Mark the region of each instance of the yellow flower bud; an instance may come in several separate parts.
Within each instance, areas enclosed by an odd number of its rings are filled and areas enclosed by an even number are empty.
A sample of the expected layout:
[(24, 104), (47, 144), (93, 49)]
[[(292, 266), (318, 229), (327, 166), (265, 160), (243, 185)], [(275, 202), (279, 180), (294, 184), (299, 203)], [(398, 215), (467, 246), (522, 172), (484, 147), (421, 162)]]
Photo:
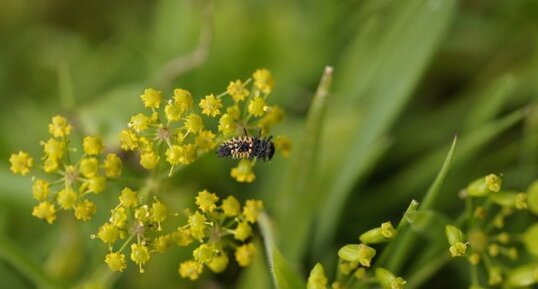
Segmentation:
[(207, 265), (211, 270), (212, 271), (216, 273), (220, 273), (224, 271), (229, 263), (229, 259), (227, 255), (223, 253), (222, 253), (215, 255)]
[(135, 150), (138, 146), (138, 139), (136, 135), (133, 131), (125, 129), (120, 132), (119, 137), (120, 141), (120, 145), (123, 150)]
[(200, 275), (203, 271), (203, 265), (195, 261), (190, 260), (184, 262), (180, 264), (178, 272), (182, 278), (188, 278), (192, 281), (198, 279)]
[(89, 177), (94, 177), (98, 172), (99, 164), (98, 166), (98, 161), (96, 158), (92, 157), (90, 158), (85, 158), (80, 161), (80, 171), (84, 177), (91, 178)]
[(271, 92), (274, 82), (270, 71), (266, 69), (257, 69), (253, 74), (254, 84), (256, 88), (263, 92), (263, 93), (268, 94)]
[(185, 118), (184, 125), (187, 130), (191, 132), (196, 133), (202, 131), (204, 127), (203, 122), (201, 117), (196, 114), (192, 113)]
[(73, 191), (71, 187), (64, 187), (63, 189), (58, 192), (57, 200), (59, 205), (65, 210), (69, 210), (72, 209), (76, 202), (78, 198), (77, 194)]
[(232, 196), (228, 196), (222, 203), (221, 207), (226, 217), (236, 217), (240, 212), (240, 205), (236, 198)]
[(76, 219), (86, 221), (90, 220), (93, 215), (96, 211), (97, 209), (96, 204), (92, 202), (86, 199), (74, 206), (74, 215)]
[(51, 224), (55, 221), (56, 217), (56, 210), (54, 206), (54, 205), (49, 202), (45, 201), (46, 202), (41, 202), (36, 206), (33, 208), (32, 215), (40, 219), (44, 220), (50, 224)]
[(50, 123), (48, 127), (49, 129), (49, 133), (53, 136), (58, 138), (60, 137), (64, 137), (70, 134), (72, 129), (72, 127), (67, 121), (67, 119), (61, 116), (57, 115), (52, 118), (52, 122)]
[(201, 263), (207, 264), (211, 261), (215, 252), (214, 248), (206, 244), (201, 244), (200, 246), (193, 251), (193, 255), (194, 259), (195, 260)]
[(243, 100), (249, 95), (249, 91), (248, 90), (244, 88), (244, 84), (239, 80), (234, 81), (230, 82), (227, 88), (227, 93), (233, 98), (234, 102), (239, 102)]
[(245, 267), (249, 265), (250, 265), (255, 254), (256, 250), (255, 246), (251, 243), (249, 243), (241, 246), (236, 249), (235, 254), (235, 258), (238, 263), (241, 267)]
[(23, 176), (27, 174), (29, 172), (33, 165), (33, 158), (29, 156), (26, 152), (20, 151), (16, 154), (11, 154), (9, 161), (10, 161), (11, 166), (10, 168), (13, 173), (22, 175)]
[(325, 274), (323, 266), (319, 263), (317, 263), (311, 271), (309, 276), (308, 279), (307, 285), (307, 289), (326, 289), (327, 287), (328, 280)]
[(117, 177), (121, 175), (123, 165), (121, 160), (117, 155), (113, 153), (108, 153), (104, 161), (104, 165), (105, 175), (108, 177)]
[(365, 267), (369, 267), (372, 260), (376, 253), (376, 250), (364, 244), (348, 244), (341, 248), (338, 252), (338, 256), (343, 260), (350, 262), (358, 262)]
[(33, 182), (32, 189), (32, 193), (34, 198), (39, 201), (42, 201), (46, 200), (49, 194), (49, 183), (44, 180), (38, 179)]
[(245, 182), (250, 183), (254, 181), (255, 179), (255, 175), (252, 169), (252, 164), (250, 160), (246, 159), (241, 159), (238, 164), (237, 167), (232, 168), (230, 175), (237, 181), (240, 182)]
[(131, 189), (127, 187), (121, 191), (121, 196), (120, 194), (119, 200), (122, 206), (129, 207), (136, 207), (138, 204), (138, 197), (136, 192)]
[(139, 269), (142, 274), (144, 271), (142, 267), (150, 258), (150, 254), (148, 249), (145, 245), (133, 243), (131, 246), (131, 253), (130, 257), (132, 261), (139, 265)]
[(377, 268), (375, 272), (375, 276), (383, 288), (388, 289), (403, 289), (406, 283), (407, 283), (403, 278), (399, 277), (397, 277), (391, 272), (386, 269), (382, 268)]
[(250, 100), (248, 107), (248, 113), (256, 117), (262, 116), (265, 112), (266, 104), (262, 97), (257, 96)]
[(186, 111), (186, 110), (191, 108), (193, 103), (193, 101), (192, 96), (190, 92), (184, 89), (175, 89), (174, 92), (174, 99), (177, 104), (181, 107), (182, 111)]
[(158, 109), (160, 105), (161, 101), (161, 91), (156, 90), (151, 88), (144, 90), (144, 94), (143, 94), (139, 97), (141, 98), (143, 102), (145, 107), (150, 108)]
[(117, 228), (113, 225), (109, 223), (105, 223), (99, 228), (97, 236), (98, 236), (99, 240), (100, 238), (104, 243), (112, 245), (119, 237), (119, 232)]
[(258, 200), (247, 200), (244, 207), (243, 208), (243, 214), (247, 222), (254, 223), (256, 222), (258, 214), (262, 211), (263, 207), (263, 205), (262, 201)]
[(105, 262), (108, 266), (111, 271), (116, 272), (123, 272), (126, 268), (127, 267), (125, 255), (119, 252), (111, 252), (105, 256)]
[(234, 231), (234, 238), (238, 240), (243, 241), (247, 239), (252, 233), (252, 229), (250, 225), (246, 222), (240, 222)]
[(160, 158), (155, 152), (151, 151), (146, 151), (141, 154), (140, 161), (140, 165), (144, 168), (150, 170), (154, 168), (155, 168), (158, 163)]
[(216, 194), (208, 192), (209, 191), (205, 190), (200, 192), (199, 192), (197, 197), (196, 198), (196, 203), (201, 211), (204, 212), (212, 212), (216, 207), (215, 203), (219, 200), (219, 199)]
[(101, 138), (96, 136), (86, 136), (83, 141), (83, 148), (84, 152), (88, 155), (98, 155), (102, 152), (103, 148), (103, 144)]

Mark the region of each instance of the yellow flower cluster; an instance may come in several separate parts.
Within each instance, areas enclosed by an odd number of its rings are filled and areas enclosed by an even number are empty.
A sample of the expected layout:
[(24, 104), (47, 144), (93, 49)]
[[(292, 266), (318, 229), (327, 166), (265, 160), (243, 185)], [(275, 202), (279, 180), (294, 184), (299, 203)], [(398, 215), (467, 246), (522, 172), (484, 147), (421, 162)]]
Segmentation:
[[(272, 126), (282, 121), (284, 114), (283, 110), (277, 106), (270, 106), (265, 102), (272, 89), (273, 81), (271, 73), (266, 69), (259, 69), (253, 73), (252, 79), (231, 81), (225, 91), (217, 95), (209, 94), (199, 100), (197, 107), (191, 93), (184, 89), (175, 89), (174, 94), (169, 100), (163, 100), (162, 92), (154, 89), (146, 89), (140, 97), (147, 111), (133, 115), (130, 120), (127, 128), (121, 131), (119, 136), (122, 149), (128, 151), (137, 151), (140, 157), (140, 165), (144, 168), (150, 170), (156, 168), (161, 161), (166, 161), (170, 167), (170, 176), (173, 172), (174, 168), (192, 163), (202, 154), (214, 149), (222, 141), (245, 132), (253, 132), (257, 135), (259, 130), (262, 135), (268, 135)], [(254, 161), (249, 161), (250, 164), (241, 163), (231, 173), (232, 177), (241, 182), (252, 182), (255, 178), (252, 168)], [(285, 156), (289, 155), (291, 144), (290, 140), (284, 136), (276, 136), (275, 141), (276, 150)], [(218, 124), (216, 128), (207, 127), (204, 121), (209, 121), (218, 117)]]
[(234, 196), (229, 196), (219, 204), (219, 199), (215, 193), (211, 193), (206, 190), (199, 192), (196, 198), (197, 211), (187, 213), (186, 224), (178, 227), (173, 232), (161, 234), (161, 223), (167, 220), (168, 215), (172, 215), (164, 204), (155, 199), (151, 205), (142, 203), (138, 193), (129, 188), (124, 188), (119, 197), (119, 205), (111, 211), (109, 221), (101, 226), (96, 234), (91, 237), (99, 239), (109, 247), (109, 252), (105, 257), (105, 262), (111, 271), (123, 271), (127, 265), (124, 250), (130, 245), (131, 250), (130, 259), (139, 266), (139, 271), (143, 272), (143, 265), (150, 260), (152, 253), (161, 253), (166, 251), (172, 246), (184, 247), (197, 243), (196, 247), (193, 252), (193, 259), (181, 263), (178, 271), (181, 276), (193, 280), (197, 279), (203, 271), (204, 266), (217, 273), (224, 271), (229, 262), (228, 251), (235, 248), (235, 258), (240, 266), (248, 266), (251, 262), (256, 250), (253, 244), (248, 242), (252, 232), (252, 225), (256, 223), (258, 215), (263, 208), (262, 202), (255, 200), (247, 200), (243, 208)]
[[(51, 136), (48, 140), (40, 142), (43, 146), (43, 171), (47, 177), (42, 178), (32, 177), (32, 196), (39, 202), (34, 208), (31, 214), (52, 224), (56, 218), (57, 209), (72, 210), (76, 219), (88, 221), (96, 211), (96, 205), (87, 198), (90, 194), (98, 194), (106, 188), (107, 179), (114, 178), (121, 175), (122, 167), (122, 161), (116, 154), (110, 153), (105, 156), (102, 140), (95, 136), (88, 136), (83, 139), (82, 152), (76, 162), (71, 161), (78, 150), (70, 146), (69, 137), (73, 128), (63, 116), (54, 116), (49, 126), (49, 132)], [(27, 153), (21, 151), (10, 156), (11, 170), (17, 174), (26, 175), (30, 170), (33, 164), (33, 160)]]

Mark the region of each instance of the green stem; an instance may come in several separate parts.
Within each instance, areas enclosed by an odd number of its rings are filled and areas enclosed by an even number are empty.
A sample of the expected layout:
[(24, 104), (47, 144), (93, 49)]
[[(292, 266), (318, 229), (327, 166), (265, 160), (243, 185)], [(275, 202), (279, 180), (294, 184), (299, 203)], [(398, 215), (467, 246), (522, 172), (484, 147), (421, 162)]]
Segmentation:
[(2, 259), (12, 266), (19, 272), (33, 282), (36, 287), (52, 289), (63, 288), (61, 284), (49, 276), (47, 274), (38, 264), (27, 255), (23, 249), (4, 236), (0, 235), (0, 258)]

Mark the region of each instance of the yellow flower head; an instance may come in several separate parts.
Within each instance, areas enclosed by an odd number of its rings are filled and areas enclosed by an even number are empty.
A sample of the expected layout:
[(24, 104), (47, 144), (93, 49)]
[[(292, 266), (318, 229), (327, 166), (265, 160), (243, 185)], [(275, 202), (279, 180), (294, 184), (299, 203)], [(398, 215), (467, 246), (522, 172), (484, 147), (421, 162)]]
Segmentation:
[(120, 132), (119, 137), (120, 141), (120, 145), (123, 150), (135, 150), (138, 146), (138, 139), (136, 135), (133, 131), (125, 129)]
[(203, 265), (195, 261), (190, 260), (184, 262), (180, 264), (178, 272), (182, 278), (188, 278), (193, 281), (199, 278), (200, 275), (203, 271)]
[(210, 262), (213, 257), (214, 253), (214, 248), (206, 244), (201, 244), (200, 246), (193, 251), (193, 256), (195, 260), (202, 263), (206, 263)]
[(58, 168), (58, 164), (59, 166), (58, 160), (54, 158), (47, 157), (44, 162), (44, 170), (46, 173), (50, 173), (55, 172)]
[(109, 222), (117, 228), (121, 229), (126, 227), (127, 219), (128, 219), (127, 212), (125, 208), (120, 206), (111, 210), (111, 217), (109, 218)]
[(226, 113), (222, 115), (222, 116), (219, 120), (218, 131), (223, 133), (225, 136), (229, 136), (234, 134), (237, 128), (237, 121), (227, 113)]
[(113, 224), (109, 223), (105, 223), (99, 228), (97, 236), (100, 239), (105, 243), (110, 245), (114, 243), (119, 237), (119, 232), (118, 230)]
[(129, 127), (135, 131), (135, 132), (140, 133), (144, 131), (149, 128), (149, 126), (152, 122), (151, 118), (141, 113), (135, 114), (137, 115), (132, 116), (128, 125)]
[(171, 235), (163, 235), (154, 239), (153, 242), (152, 246), (154, 251), (161, 253), (165, 252), (170, 246), (171, 244)]
[(100, 137), (96, 136), (86, 136), (83, 141), (83, 149), (86, 154), (91, 155), (97, 155), (101, 153), (103, 149), (103, 145), (102, 140)]
[(248, 113), (256, 117), (262, 116), (265, 112), (264, 108), (266, 107), (266, 104), (262, 97), (257, 96), (250, 100), (248, 107)]
[(46, 202), (41, 202), (33, 208), (32, 215), (40, 219), (44, 220), (50, 224), (51, 224), (55, 221), (56, 217), (56, 210), (53, 204), (49, 202), (45, 201)]
[(212, 94), (210, 94), (200, 101), (199, 105), (202, 109), (202, 113), (212, 117), (215, 117), (220, 114), (220, 109), (222, 106), (221, 100), (217, 98)]
[(227, 266), (229, 261), (228, 257), (225, 253), (221, 253), (216, 255), (215, 255), (207, 265), (211, 270), (212, 271), (216, 273), (220, 273), (224, 271), (225, 270)]
[(33, 158), (29, 156), (26, 152), (20, 151), (16, 154), (11, 154), (9, 161), (10, 161), (11, 166), (10, 168), (13, 173), (23, 175), (23, 176), (27, 174), (30, 170), (33, 165)]
[(246, 220), (251, 223), (255, 223), (257, 219), (258, 214), (262, 211), (263, 207), (263, 205), (262, 201), (258, 200), (247, 200), (244, 207), (243, 208), (243, 216), (244, 214)]
[(206, 217), (197, 211), (193, 214), (189, 216), (188, 221), (191, 236), (197, 239), (201, 239), (206, 236), (205, 235), (206, 221)]
[(183, 112), (182, 106), (177, 103), (173, 102), (170, 101), (165, 107), (165, 115), (167, 119), (169, 122), (176, 121), (180, 119)]
[(232, 196), (228, 196), (222, 203), (221, 207), (226, 217), (236, 217), (240, 212), (240, 204), (237, 200), (237, 199)]
[(239, 265), (243, 267), (250, 265), (255, 254), (256, 250), (255, 246), (251, 243), (249, 243), (241, 246), (236, 249), (235, 254), (235, 258)]
[(270, 71), (266, 69), (257, 69), (253, 74), (254, 83), (255, 87), (261, 91), (266, 94), (270, 93), (274, 83), (272, 76)]
[(202, 130), (198, 135), (195, 140), (196, 145), (202, 152), (206, 152), (213, 149), (216, 145), (215, 138), (216, 136), (211, 131), (207, 130)]
[(146, 151), (141, 154), (140, 163), (140, 165), (144, 168), (150, 170), (154, 168), (155, 168), (158, 163), (160, 158), (155, 152), (151, 151)]
[(52, 118), (52, 122), (50, 123), (48, 127), (49, 129), (49, 133), (54, 137), (63, 137), (68, 135), (71, 133), (72, 127), (67, 121), (64, 117), (57, 115)]
[(237, 120), (240, 118), (241, 110), (237, 103), (233, 105), (228, 107), (227, 106), (226, 112), (232, 119)]
[(121, 205), (127, 207), (136, 207), (138, 204), (138, 197), (136, 192), (131, 189), (127, 187), (123, 189), (119, 198)]
[(191, 93), (188, 91), (184, 89), (175, 89), (174, 92), (174, 99), (177, 104), (181, 107), (182, 111), (185, 111), (191, 108), (193, 103), (193, 99)]
[(90, 178), (89, 179), (87, 183), (88, 183), (88, 191), (91, 192), (95, 193), (99, 193), (105, 190), (106, 186), (106, 179), (102, 176), (97, 175)]
[(311, 271), (309, 276), (308, 279), (307, 285), (307, 289), (326, 289), (328, 280), (325, 274), (323, 266), (319, 263), (317, 263)]
[(150, 258), (149, 250), (148, 249), (145, 245), (133, 243), (131, 246), (131, 253), (130, 257), (132, 261), (139, 265), (140, 272), (143, 273), (144, 271), (142, 267)]
[(234, 231), (234, 238), (238, 240), (243, 241), (247, 239), (252, 233), (252, 229), (250, 225), (246, 222), (240, 222)]
[(135, 219), (142, 223), (143, 223), (147, 222), (150, 216), (150, 211), (148, 206), (146, 205), (142, 205), (144, 206), (141, 206), (135, 210)]
[(275, 137), (274, 143), (275, 147), (276, 152), (277, 151), (285, 157), (289, 157), (291, 153), (292, 144), (290, 139), (286, 136), (282, 135), (278, 135), (280, 136)]
[(163, 222), (167, 217), (167, 207), (162, 203), (157, 201), (153, 203), (150, 211), (151, 219), (153, 222), (158, 223)]
[(185, 228), (180, 227), (173, 233), (172, 234), (172, 240), (179, 246), (187, 246), (192, 243), (193, 239), (192, 241), (191, 235), (189, 230)]
[(86, 199), (83, 200), (83, 201), (74, 206), (74, 212), (75, 218), (79, 220), (86, 221), (90, 220), (92, 216), (96, 211), (97, 207), (94, 203)]
[(230, 175), (237, 181), (240, 182), (245, 182), (250, 183), (254, 181), (255, 177), (255, 175), (252, 169), (252, 165), (250, 160), (245, 159), (241, 159), (238, 164), (237, 167), (232, 168)]
[(184, 124), (186, 129), (190, 131), (191, 132), (196, 133), (203, 130), (204, 127), (203, 122), (201, 117), (196, 114), (192, 113), (186, 117)]
[(117, 155), (113, 153), (109, 153), (105, 158), (103, 168), (104, 166), (105, 175), (108, 177), (117, 177), (121, 175), (123, 165), (121, 160)]
[(196, 203), (201, 211), (204, 212), (212, 212), (216, 207), (215, 203), (218, 202), (219, 199), (216, 194), (208, 192), (209, 191), (205, 190), (200, 192), (199, 192), (197, 197), (196, 198)]
[(244, 100), (249, 94), (249, 90), (245, 89), (244, 84), (239, 80), (234, 81), (230, 82), (227, 88), (227, 93), (233, 97), (234, 102), (238, 102)]
[(72, 209), (75, 204), (78, 198), (77, 194), (75, 193), (71, 187), (64, 187), (63, 189), (58, 192), (57, 200), (62, 209), (67, 210)]
[(158, 109), (160, 105), (161, 101), (161, 91), (156, 90), (151, 88), (144, 90), (144, 94), (143, 94), (139, 97), (141, 98), (143, 102), (145, 107), (149, 108)]
[(116, 272), (123, 272), (126, 268), (127, 267), (125, 255), (119, 252), (112, 252), (108, 254), (107, 254), (105, 258), (105, 262), (108, 266), (111, 271)]
[(62, 158), (64, 154), (65, 143), (61, 141), (51, 138), (45, 143), (44, 144), (44, 152), (47, 158), (49, 158), (58, 160)]
[(98, 166), (98, 161), (95, 157), (91, 157), (89, 158), (85, 158), (80, 161), (80, 171), (85, 178), (94, 177), (98, 172), (99, 164)]
[(49, 183), (44, 180), (38, 179), (33, 182), (32, 189), (32, 194), (35, 199), (39, 201), (43, 201), (46, 200), (49, 194)]

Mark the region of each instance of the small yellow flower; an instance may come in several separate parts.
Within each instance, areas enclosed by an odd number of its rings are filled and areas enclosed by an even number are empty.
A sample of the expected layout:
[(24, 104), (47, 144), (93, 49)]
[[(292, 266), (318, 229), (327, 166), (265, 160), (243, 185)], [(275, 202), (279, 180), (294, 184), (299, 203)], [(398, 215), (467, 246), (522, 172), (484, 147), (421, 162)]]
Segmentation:
[(275, 148), (282, 156), (287, 157), (291, 154), (291, 146), (292, 148), (291, 140), (286, 136), (280, 135), (275, 138), (274, 142)]
[(149, 250), (148, 249), (145, 245), (133, 243), (131, 246), (131, 253), (130, 257), (132, 261), (139, 265), (140, 272), (143, 273), (144, 271), (142, 267), (150, 258)]
[(59, 163), (57, 162), (59, 161), (54, 158), (51, 158), (49, 157), (45, 159), (43, 168), (46, 173), (50, 173), (55, 172), (58, 168)]
[(102, 138), (95, 136), (86, 136), (83, 140), (83, 149), (86, 154), (91, 155), (98, 155), (102, 152), (103, 148)]
[(49, 194), (49, 183), (44, 180), (38, 179), (33, 182), (32, 189), (32, 194), (35, 199), (39, 201), (43, 201), (46, 200)]
[(241, 159), (238, 164), (237, 167), (232, 168), (230, 175), (237, 181), (240, 182), (245, 182), (250, 183), (254, 181), (255, 179), (255, 175), (252, 169), (252, 165), (251, 161), (246, 159)]
[(91, 192), (95, 193), (99, 193), (105, 190), (106, 186), (106, 179), (102, 176), (97, 175), (90, 178), (89, 179), (87, 183), (88, 183), (88, 191)]
[(214, 248), (206, 244), (201, 244), (200, 246), (193, 251), (193, 256), (195, 260), (201, 263), (206, 263), (210, 262), (213, 257), (214, 253)]
[(184, 164), (188, 164), (192, 162), (196, 159), (197, 154), (195, 145), (190, 144), (182, 146), (176, 145), (171, 146), (173, 147), (168, 148), (165, 154), (168, 162), (172, 165)]
[(141, 113), (135, 114), (137, 115), (132, 116), (128, 125), (129, 127), (135, 131), (135, 132), (140, 133), (148, 129), (150, 124), (152, 123), (152, 122), (151, 118)]
[(135, 150), (138, 146), (138, 139), (136, 135), (133, 131), (125, 129), (120, 132), (119, 137), (120, 141), (120, 145), (123, 150)]
[(98, 166), (98, 161), (96, 158), (92, 157), (90, 158), (85, 158), (80, 161), (80, 171), (84, 177), (91, 178), (89, 177), (94, 177), (98, 172), (99, 164)]
[(11, 154), (10, 158), (9, 160), (11, 164), (10, 168), (13, 173), (22, 175), (23, 176), (27, 174), (30, 170), (33, 165), (33, 158), (29, 156), (26, 152), (20, 151), (16, 154)]
[(152, 221), (156, 223), (160, 223), (164, 221), (167, 217), (167, 207), (162, 203), (157, 201), (153, 203), (150, 211), (151, 219)]
[(243, 267), (250, 265), (255, 254), (256, 250), (255, 246), (251, 243), (249, 243), (241, 246), (236, 249), (235, 254), (235, 258), (239, 265)]
[(253, 74), (254, 83), (255, 87), (259, 89), (261, 91), (266, 94), (270, 93), (274, 83), (272, 76), (269, 70), (265, 69), (257, 69)]
[(262, 211), (263, 207), (263, 205), (262, 201), (258, 200), (247, 200), (244, 207), (243, 208), (243, 216), (244, 214), (246, 220), (251, 223), (255, 223), (257, 219), (258, 214)]
[(112, 224), (110, 223), (105, 223), (99, 228), (97, 236), (98, 236), (99, 240), (100, 238), (104, 243), (112, 245), (119, 237), (119, 233), (118, 229)]
[(153, 247), (154, 251), (161, 253), (165, 252), (170, 246), (171, 238), (171, 236), (169, 235), (165, 235), (157, 237), (153, 241)]
[(501, 188), (502, 180), (500, 177), (494, 174), (490, 174), (485, 177), (485, 182), (489, 190), (493, 191), (494, 192), (499, 192)]
[(179, 269), (178, 271), (182, 278), (188, 278), (192, 281), (197, 280), (202, 272), (203, 272), (203, 266), (197, 262), (195, 261), (190, 260), (184, 262), (180, 264)]
[(222, 115), (222, 116), (219, 120), (218, 131), (223, 133), (226, 136), (233, 135), (235, 132), (237, 128), (237, 121), (233, 118), (227, 113), (226, 113)]
[(201, 239), (206, 236), (205, 235), (206, 221), (206, 217), (197, 211), (193, 214), (189, 216), (188, 221), (190, 233), (191, 236), (197, 239)]
[(256, 96), (258, 97), (254, 97), (249, 103), (248, 108), (249, 115), (250, 114), (256, 117), (262, 116), (265, 112), (264, 109), (266, 106), (266, 104), (262, 97)]
[(121, 191), (121, 194), (119, 198), (121, 205), (125, 206), (126, 207), (136, 207), (138, 204), (138, 197), (136, 192), (131, 189), (127, 187)]
[(107, 254), (105, 258), (105, 262), (108, 266), (111, 271), (116, 272), (123, 272), (126, 268), (127, 267), (125, 255), (119, 252), (112, 252), (108, 254)]
[(449, 251), (450, 251), (452, 257), (462, 256), (465, 255), (467, 247), (468, 246), (464, 243), (460, 242), (457, 242), (455, 243), (449, 247)]
[(83, 200), (83, 201), (76, 205), (75, 204), (74, 210), (74, 214), (76, 219), (86, 221), (90, 220), (92, 216), (96, 211), (97, 207), (94, 203), (86, 199)]
[(75, 193), (71, 187), (64, 187), (63, 189), (58, 192), (57, 200), (62, 209), (66, 210), (70, 210), (75, 204), (78, 198), (77, 194)]
[(383, 223), (382, 224), (380, 228), (381, 228), (381, 236), (382, 234), (385, 238), (390, 239), (395, 237), (397, 233), (396, 229), (392, 226), (391, 221)]
[(179, 227), (173, 234), (172, 232), (172, 240), (179, 246), (187, 246), (193, 242), (191, 241), (193, 241), (191, 237), (190, 232), (188, 229)]
[(180, 105), (177, 103), (173, 102), (169, 102), (165, 107), (165, 115), (166, 117), (169, 122), (176, 121), (180, 119), (183, 112), (181, 105)]
[(250, 225), (246, 222), (240, 222), (234, 231), (234, 238), (238, 240), (243, 241), (247, 239), (252, 233), (252, 229)]
[(125, 208), (121, 206), (111, 210), (111, 217), (109, 218), (109, 222), (117, 228), (121, 229), (126, 227), (127, 220), (128, 218), (127, 213)]
[(182, 111), (185, 111), (191, 108), (193, 103), (193, 99), (191, 93), (188, 91), (184, 89), (175, 89), (174, 92), (174, 99), (177, 104), (181, 107)]
[(147, 222), (150, 216), (150, 211), (148, 206), (146, 205), (142, 205), (144, 206), (141, 206), (135, 210), (135, 219), (142, 223), (143, 223)]
[(200, 101), (199, 105), (202, 109), (202, 113), (212, 117), (215, 117), (220, 114), (220, 109), (222, 106), (221, 100), (217, 98), (212, 94), (205, 96), (205, 98)]
[(71, 133), (72, 127), (67, 121), (64, 117), (57, 115), (52, 118), (52, 122), (48, 126), (50, 134), (55, 137), (63, 137), (68, 135)]
[(208, 130), (202, 130), (198, 135), (195, 140), (196, 145), (202, 152), (206, 152), (213, 149), (216, 145), (215, 138), (215, 134)]
[(105, 158), (103, 168), (104, 166), (105, 175), (108, 177), (117, 177), (121, 175), (123, 165), (121, 160), (117, 155), (113, 153), (109, 153)]
[(215, 203), (218, 202), (219, 199), (216, 194), (208, 192), (209, 191), (205, 190), (200, 192), (199, 192), (197, 197), (196, 198), (196, 203), (201, 211), (204, 212), (212, 212), (216, 207)]
[(145, 107), (150, 108), (158, 109), (160, 105), (161, 101), (161, 91), (156, 90), (151, 88), (144, 90), (144, 94), (143, 94), (139, 97), (141, 98), (143, 102)]
[(244, 88), (244, 84), (239, 80), (234, 81), (230, 82), (227, 88), (227, 93), (233, 97), (234, 102), (238, 102), (243, 100), (249, 95), (249, 91), (248, 90)]
[(201, 117), (196, 114), (192, 113), (186, 117), (184, 124), (186, 129), (191, 132), (196, 133), (203, 130), (204, 127), (203, 122)]
[(64, 150), (65, 146), (64, 142), (54, 139), (50, 138), (45, 144), (44, 142), (44, 151), (47, 158), (57, 159), (55, 160), (61, 159), (64, 154)]
[(224, 271), (226, 268), (228, 264), (229, 260), (227, 255), (223, 253), (213, 256), (212, 260), (206, 265), (212, 270), (210, 271), (212, 271), (216, 273), (220, 273)]
[(56, 210), (54, 206), (54, 205), (49, 202), (45, 201), (46, 202), (41, 202), (33, 208), (32, 215), (40, 219), (44, 220), (50, 224), (51, 224), (55, 221), (56, 217)]
[(240, 212), (240, 204), (237, 200), (237, 199), (232, 196), (228, 196), (222, 203), (221, 207), (226, 217), (236, 217)]
[(154, 168), (155, 168), (158, 163), (160, 158), (155, 152), (151, 151), (146, 151), (141, 154), (140, 163), (140, 165), (144, 168), (150, 170)]
[(234, 104), (234, 105), (227, 107), (226, 112), (232, 119), (236, 120), (240, 118), (241, 111), (239, 106), (238, 104)]

